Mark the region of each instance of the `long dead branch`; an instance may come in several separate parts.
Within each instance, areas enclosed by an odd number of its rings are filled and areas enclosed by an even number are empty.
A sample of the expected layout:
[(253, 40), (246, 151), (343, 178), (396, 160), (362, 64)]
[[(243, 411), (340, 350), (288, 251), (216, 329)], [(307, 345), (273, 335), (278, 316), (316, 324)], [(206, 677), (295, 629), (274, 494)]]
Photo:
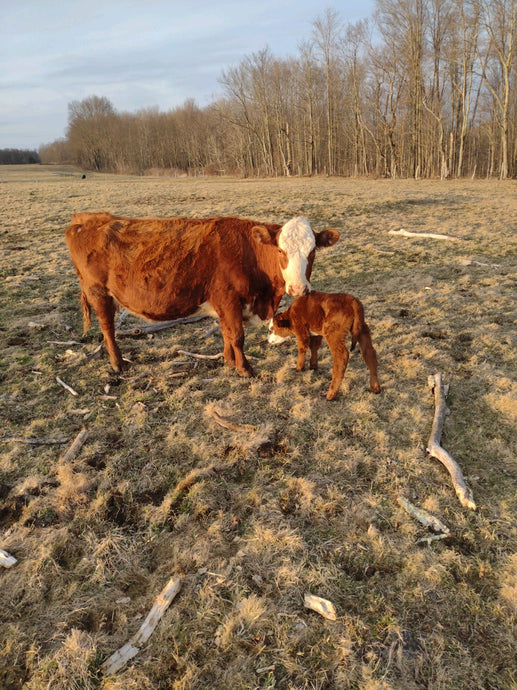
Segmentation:
[(138, 654), (141, 648), (147, 641), (155, 629), (158, 623), (173, 600), (181, 588), (182, 582), (181, 578), (173, 577), (169, 581), (165, 587), (156, 599), (152, 608), (138, 631), (128, 642), (115, 652), (103, 663), (101, 667), (105, 675), (112, 675), (122, 668), (132, 658)]
[(126, 337), (152, 333), (178, 325), (185, 324), (194, 323), (210, 317), (207, 315), (200, 315), (196, 316), (179, 318), (174, 320), (145, 325), (126, 330), (117, 330), (115, 335), (118, 337)]
[(447, 410), (446, 401), (449, 385), (443, 383), (441, 374), (439, 373), (428, 377), (428, 385), (434, 391), (435, 405), (435, 413), (431, 433), (427, 447), (427, 451), (431, 457), (438, 459), (445, 467), (451, 476), (456, 493), (462, 505), (475, 511), (476, 507), (471, 490), (467, 487), (461, 470), (459, 466), (449, 453), (440, 445), (443, 428), (444, 420)]
[(460, 241), (461, 238), (445, 234), (441, 234), (420, 232), (412, 232), (402, 229), (398, 230), (390, 230), (388, 234), (406, 237), (419, 237), (435, 239), (441, 239), (453, 241)]

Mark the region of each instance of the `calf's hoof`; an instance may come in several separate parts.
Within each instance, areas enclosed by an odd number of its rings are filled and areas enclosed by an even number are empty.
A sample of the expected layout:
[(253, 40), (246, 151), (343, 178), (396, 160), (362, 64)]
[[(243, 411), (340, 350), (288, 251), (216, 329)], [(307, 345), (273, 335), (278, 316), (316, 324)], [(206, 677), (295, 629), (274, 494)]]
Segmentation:
[(381, 392), (381, 388), (379, 383), (377, 382), (370, 384), (370, 388), (373, 393), (378, 394)]

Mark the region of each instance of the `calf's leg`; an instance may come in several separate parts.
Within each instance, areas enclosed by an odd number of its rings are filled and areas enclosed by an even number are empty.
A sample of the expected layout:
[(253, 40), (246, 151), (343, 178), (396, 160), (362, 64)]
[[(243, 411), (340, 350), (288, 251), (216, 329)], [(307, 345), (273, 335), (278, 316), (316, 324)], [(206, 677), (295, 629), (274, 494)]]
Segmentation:
[(367, 324), (365, 323), (358, 339), (359, 344), (362, 357), (370, 373), (370, 388), (373, 393), (380, 393), (381, 389), (378, 377), (376, 352), (372, 344), (371, 333)]
[[(300, 331), (296, 331), (295, 333), (297, 340), (297, 346), (298, 350), (296, 368), (297, 371), (302, 371), (305, 369), (305, 365), (306, 353), (310, 346), (311, 338), (308, 328)], [(311, 351), (311, 362), (312, 360), (312, 349)]]
[(318, 351), (322, 341), (322, 336), (310, 335), (310, 369), (316, 370), (318, 367)]
[(331, 334), (326, 336), (326, 339), (333, 358), (332, 379), (327, 394), (327, 400), (333, 400), (337, 397), (346, 369), (348, 363), (349, 355), (344, 336)]

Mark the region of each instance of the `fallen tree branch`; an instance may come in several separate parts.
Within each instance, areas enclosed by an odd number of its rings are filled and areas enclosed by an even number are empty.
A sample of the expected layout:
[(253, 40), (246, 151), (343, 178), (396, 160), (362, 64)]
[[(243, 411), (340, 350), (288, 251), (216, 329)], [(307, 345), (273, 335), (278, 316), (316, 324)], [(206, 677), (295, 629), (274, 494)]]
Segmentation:
[(456, 493), (462, 505), (475, 511), (476, 507), (471, 490), (467, 487), (461, 470), (459, 466), (449, 453), (440, 445), (445, 415), (447, 411), (446, 401), (449, 385), (443, 383), (441, 374), (438, 373), (428, 378), (428, 385), (433, 390), (435, 401), (435, 413), (431, 433), (427, 447), (427, 451), (431, 457), (438, 459), (445, 467), (451, 476)]
[(128, 642), (115, 652), (103, 663), (101, 667), (105, 675), (112, 675), (122, 668), (132, 658), (138, 654), (141, 648), (147, 641), (155, 629), (158, 623), (173, 600), (181, 588), (182, 582), (181, 578), (173, 577), (169, 581), (165, 587), (156, 599), (152, 608), (138, 631)]
[(164, 329), (183, 324), (194, 323), (204, 319), (209, 318), (209, 315), (199, 315), (195, 316), (179, 318), (174, 320), (159, 322), (153, 324), (145, 325), (126, 330), (117, 330), (115, 334), (118, 337), (125, 337), (153, 333)]
[(9, 568), (13, 566), (17, 563), (17, 559), (11, 555), (6, 551), (0, 548), (0, 565), (6, 568)]
[(460, 241), (461, 238), (444, 234), (440, 234), (420, 232), (412, 232), (402, 229), (398, 230), (390, 230), (388, 234), (406, 237), (421, 237), (435, 239), (443, 239), (453, 241)]
[(440, 533), (445, 537), (450, 535), (450, 529), (442, 522), (440, 520), (424, 509), (416, 506), (402, 496), (397, 498), (397, 502), (411, 515), (417, 519), (423, 525), (430, 528), (435, 532)]
[(62, 462), (68, 462), (72, 460), (76, 457), (84, 443), (88, 435), (88, 432), (84, 427), (77, 435), (71, 445), (61, 457), (59, 461)]

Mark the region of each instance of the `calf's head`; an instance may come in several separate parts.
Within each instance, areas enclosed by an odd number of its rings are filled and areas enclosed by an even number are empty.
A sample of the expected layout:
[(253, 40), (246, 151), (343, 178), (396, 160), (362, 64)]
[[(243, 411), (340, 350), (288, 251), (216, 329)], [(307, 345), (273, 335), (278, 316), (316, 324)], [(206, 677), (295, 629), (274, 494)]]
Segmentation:
[(306, 219), (298, 217), (289, 221), (272, 237), (267, 233), (261, 232), (266, 229), (259, 226), (254, 228), (256, 240), (260, 242), (273, 243), (278, 247), (280, 270), (284, 281), (287, 294), (293, 297), (305, 294), (311, 290), (309, 279), (311, 274), (316, 248), (331, 246), (336, 243), (340, 236), (338, 230), (330, 229), (315, 233)]
[(273, 344), (280, 344), (289, 338), (293, 333), (291, 326), (288, 310), (277, 315), (269, 321), (268, 343)]

